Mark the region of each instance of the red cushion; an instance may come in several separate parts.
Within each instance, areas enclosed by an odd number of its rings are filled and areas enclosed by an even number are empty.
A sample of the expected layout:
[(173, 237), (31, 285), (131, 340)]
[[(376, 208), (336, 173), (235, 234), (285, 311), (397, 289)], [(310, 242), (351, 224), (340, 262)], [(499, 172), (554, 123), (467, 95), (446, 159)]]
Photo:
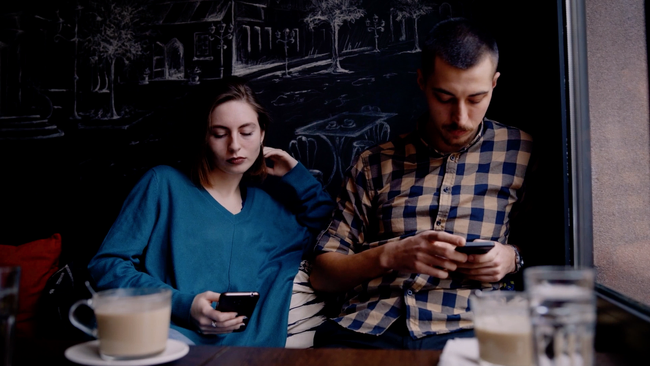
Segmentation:
[(21, 273), (19, 295), (19, 308), (17, 316), (17, 336), (22, 337), (34, 336), (34, 327), (36, 323), (36, 312), (39, 299), (46, 285), (47, 280), (58, 270), (59, 257), (61, 253), (61, 237), (58, 233), (47, 239), (42, 239), (16, 246), (0, 245), (0, 266), (21, 266)]

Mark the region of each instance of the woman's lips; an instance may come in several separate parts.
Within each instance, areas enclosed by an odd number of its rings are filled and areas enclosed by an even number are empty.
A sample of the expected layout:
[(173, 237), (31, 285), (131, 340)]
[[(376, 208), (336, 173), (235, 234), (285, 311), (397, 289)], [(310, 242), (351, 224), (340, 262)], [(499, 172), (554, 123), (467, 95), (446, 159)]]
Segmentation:
[(243, 157), (236, 157), (234, 158), (228, 159), (227, 161), (232, 164), (237, 165), (241, 164), (247, 159)]

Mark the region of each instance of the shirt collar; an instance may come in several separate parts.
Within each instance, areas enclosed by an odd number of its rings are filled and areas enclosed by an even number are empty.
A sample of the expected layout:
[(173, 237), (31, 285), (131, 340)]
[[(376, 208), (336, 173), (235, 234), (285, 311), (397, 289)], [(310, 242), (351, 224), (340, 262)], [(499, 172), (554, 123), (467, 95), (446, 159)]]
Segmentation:
[(424, 131), (424, 127), (427, 122), (427, 116), (426, 114), (418, 119), (415, 132), (418, 138), (425, 147), (429, 150), (432, 155), (439, 156), (441, 157), (450, 155), (455, 153), (460, 154), (465, 152), (471, 147), (477, 143), (481, 140), (484, 134), (485, 130), (485, 118), (482, 119), (478, 128), (478, 132), (471, 142), (466, 145), (458, 151), (449, 153), (443, 153), (439, 151), (432, 146), (431, 147), (423, 137), (424, 133), (419, 132)]

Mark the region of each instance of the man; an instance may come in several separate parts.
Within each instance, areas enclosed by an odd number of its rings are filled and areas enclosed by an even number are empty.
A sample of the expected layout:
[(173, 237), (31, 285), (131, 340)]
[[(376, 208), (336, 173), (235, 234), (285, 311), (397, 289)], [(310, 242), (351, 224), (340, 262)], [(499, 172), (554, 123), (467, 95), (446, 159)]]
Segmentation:
[[(329, 228), (319, 238), (311, 281), (316, 290), (331, 292), (346, 292), (345, 303), (338, 317), (321, 325), (316, 332), (315, 347), (412, 348), (442, 349), (447, 339), (474, 336), (468, 298), (472, 289), (508, 289), (510, 284), (504, 277), (519, 270), (523, 263), (517, 246), (508, 244), (510, 216), (514, 205), (519, 201), (532, 146), (532, 137), (521, 131), (484, 118), (497, 82), (498, 48), (491, 37), (465, 19), (451, 19), (440, 23), (433, 29), (424, 47), (417, 81), (427, 100), (428, 112), (418, 122), (416, 131), (365, 151), (347, 173), (345, 188), (339, 196), (338, 205)], [(475, 239), (496, 241), (495, 247), (486, 254), (467, 255), (454, 250)]]

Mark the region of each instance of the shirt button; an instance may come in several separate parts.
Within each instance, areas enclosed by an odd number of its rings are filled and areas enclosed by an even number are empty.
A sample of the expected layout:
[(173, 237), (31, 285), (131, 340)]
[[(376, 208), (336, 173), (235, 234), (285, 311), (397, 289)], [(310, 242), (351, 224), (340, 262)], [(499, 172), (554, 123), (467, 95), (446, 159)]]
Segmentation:
[(449, 193), (449, 187), (447, 186), (443, 188), (443, 190), (445, 193)]
[(407, 294), (408, 296), (412, 296), (413, 294), (412, 290), (407, 290)]
[(437, 226), (440, 226), (441, 225), (441, 221), (439, 219), (436, 223)]
[(451, 155), (450, 158), (451, 161), (454, 161), (455, 160), (455, 156), (453, 155)]

